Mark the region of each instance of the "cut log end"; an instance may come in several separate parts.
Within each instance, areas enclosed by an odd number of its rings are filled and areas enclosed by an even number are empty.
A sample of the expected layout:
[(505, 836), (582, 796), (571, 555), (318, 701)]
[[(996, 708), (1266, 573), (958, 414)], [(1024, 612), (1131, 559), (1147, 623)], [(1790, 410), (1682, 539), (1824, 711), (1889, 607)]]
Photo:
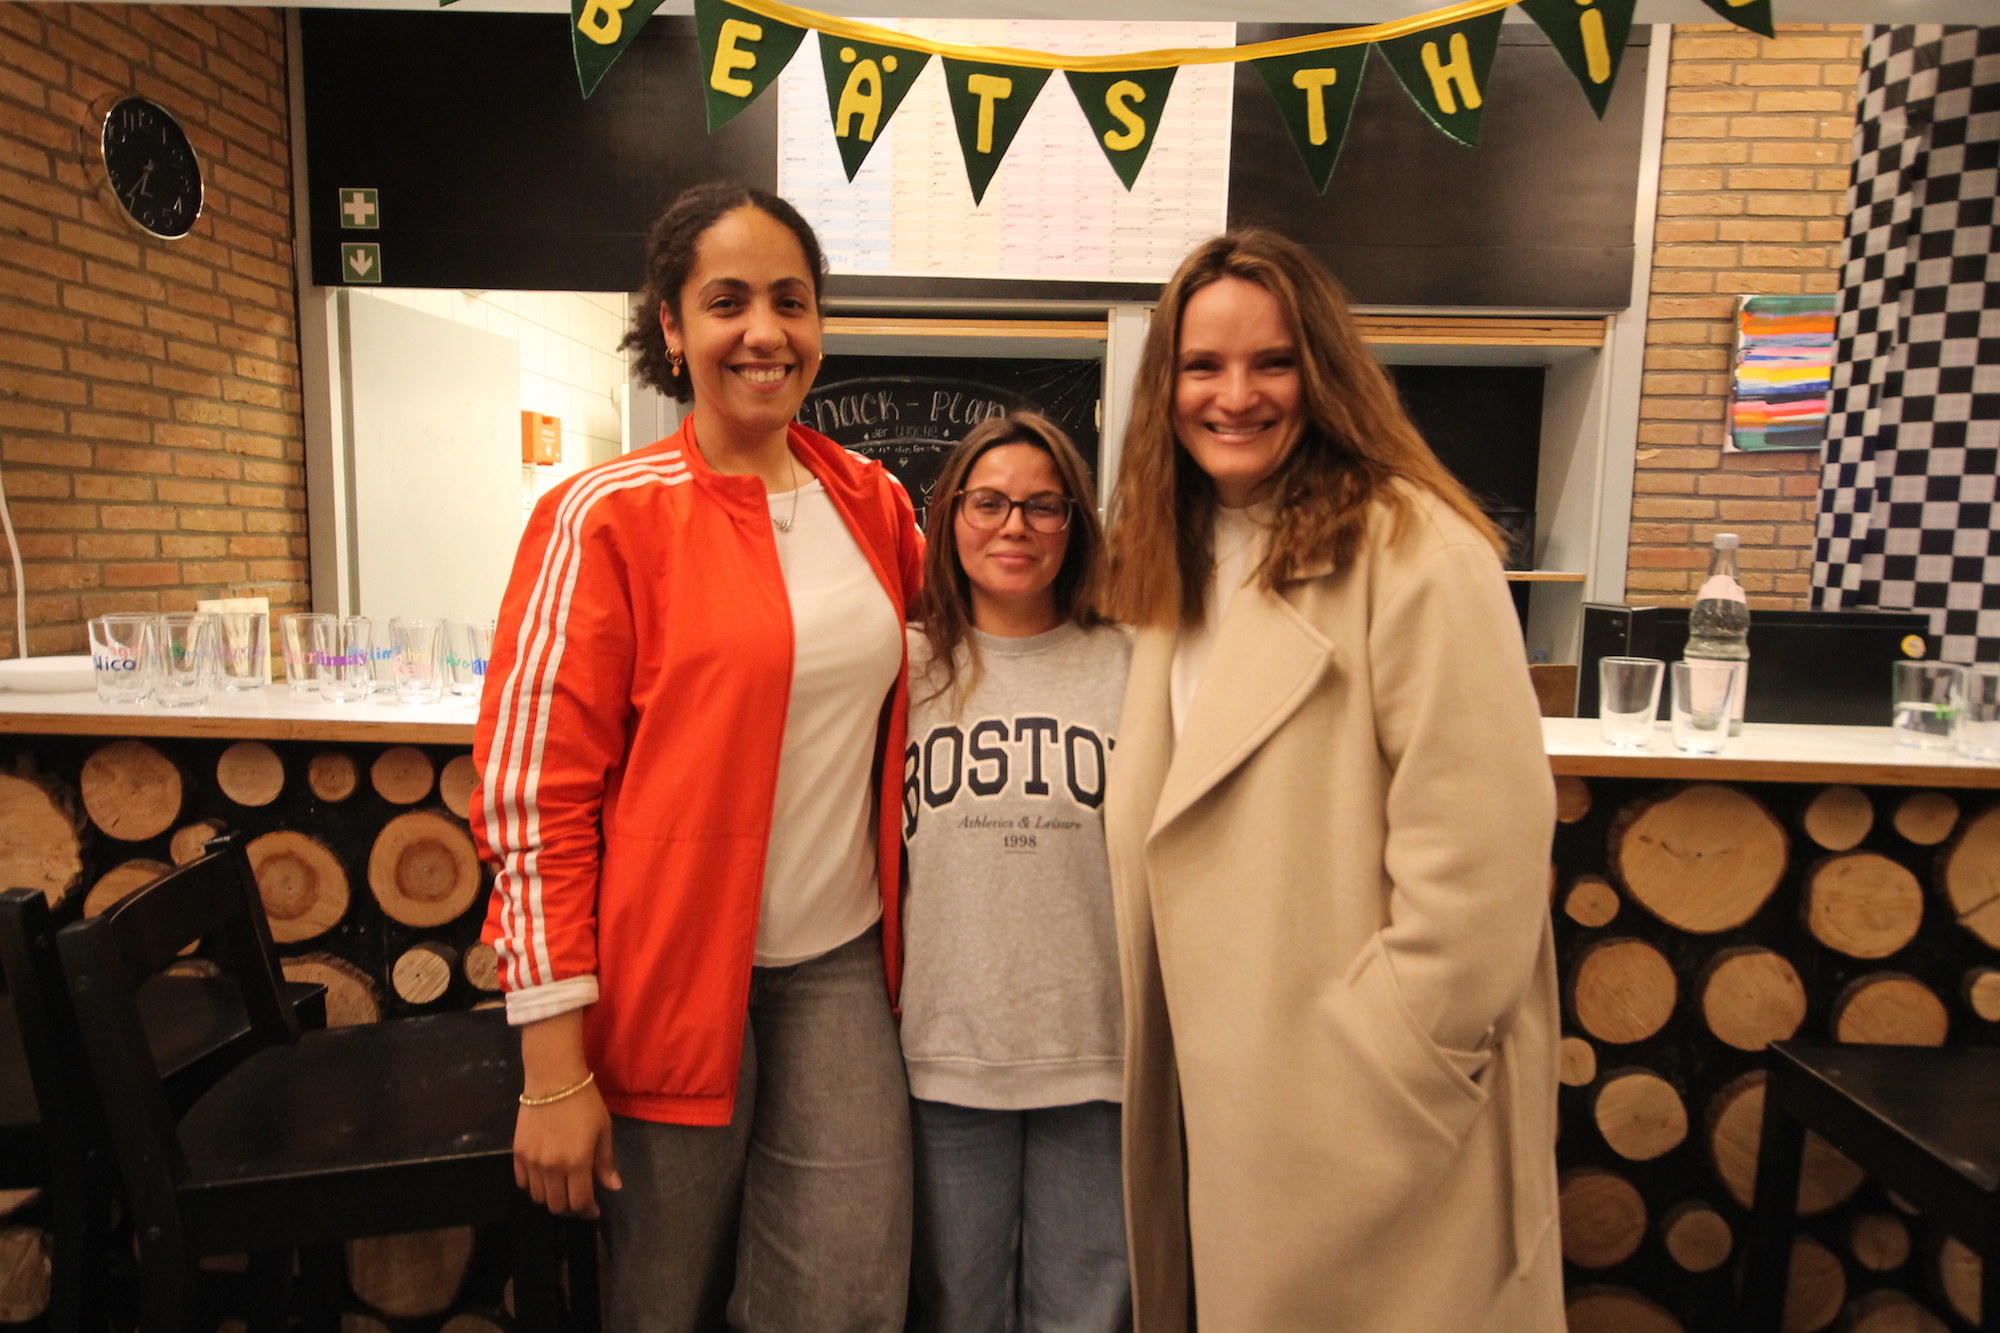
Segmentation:
[(308, 786), (317, 799), (331, 803), (346, 801), (357, 789), (359, 782), (358, 766), (350, 754), (339, 751), (323, 751), (314, 755), (308, 765)]
[(1947, 1237), (1939, 1249), (1936, 1266), (1937, 1286), (1949, 1307), (1969, 1324), (1978, 1327), (1981, 1321), (1982, 1304), (1981, 1293), (1983, 1266), (1980, 1256), (1955, 1238)]
[(1953, 797), (1938, 791), (1921, 791), (1910, 795), (1901, 802), (1893, 817), (1893, 826), (1904, 839), (1921, 846), (1934, 846), (1950, 836), (1959, 819), (1960, 807)]
[(22, 1225), (0, 1226), (0, 1323), (15, 1324), (25, 1323), (40, 1316), (48, 1306), (51, 1288), (51, 1271), (49, 1248), (43, 1234), (38, 1228)]
[(346, 872), (334, 852), (305, 833), (282, 830), (253, 839), (246, 850), (254, 872), (274, 942), (289, 943), (315, 938), (339, 922), (348, 909), (350, 894)]
[(217, 785), (230, 800), (242, 806), (257, 807), (268, 805), (281, 794), (285, 779), (282, 761), (271, 747), (259, 741), (245, 740), (231, 745), (218, 760), (216, 772)]
[(441, 1315), (456, 1301), (468, 1271), (474, 1243), (474, 1230), (470, 1226), (359, 1239), (347, 1243), (348, 1282), (357, 1296), (378, 1311), (391, 1316), (407, 1318)]
[(1616, 875), (1636, 902), (1668, 925), (1697, 934), (1715, 933), (1739, 927), (1757, 913), (1775, 890), (1786, 868), (1789, 842), (1782, 827), (1758, 801), (1737, 788), (1715, 784), (1698, 784), (1634, 802), (1622, 811), (1610, 830), (1610, 859)]
[(475, 989), (485, 992), (494, 992), (502, 989), (498, 973), (497, 953), (491, 945), (481, 942), (469, 946), (465, 952), (462, 965), (466, 979)]
[(1689, 1126), (1685, 1107), (1676, 1089), (1664, 1079), (1646, 1070), (1625, 1070), (1608, 1076), (1599, 1090), (1593, 1106), (1593, 1117), (1606, 1143), (1623, 1158), (1635, 1161), (1650, 1161), (1664, 1155), (1684, 1141)]
[(1597, 1072), (1597, 1061), (1595, 1050), (1587, 1040), (1573, 1036), (1567, 1036), (1562, 1039), (1559, 1057), (1559, 1077), (1563, 1085), (1575, 1087), (1587, 1086), (1595, 1080)]
[(1621, 1287), (1593, 1286), (1571, 1294), (1566, 1307), (1566, 1322), (1568, 1333), (1684, 1333), (1682, 1325), (1665, 1310), (1637, 1292)]
[(1559, 1192), (1560, 1228), (1563, 1257), (1582, 1268), (1599, 1269), (1611, 1267), (1632, 1256), (1645, 1236), (1647, 1216), (1643, 1198), (1631, 1183), (1613, 1172), (1589, 1167), (1574, 1169), (1563, 1174)]
[(1893, 1214), (1873, 1212), (1857, 1216), (1849, 1226), (1849, 1247), (1855, 1259), (1863, 1268), (1873, 1272), (1889, 1272), (1902, 1267), (1907, 1260), (1911, 1250), (1911, 1239), (1907, 1225)]
[(1873, 806), (1867, 795), (1858, 788), (1843, 785), (1827, 787), (1819, 792), (1805, 810), (1802, 821), (1806, 833), (1815, 844), (1829, 851), (1846, 851), (1858, 846), (1872, 828), (1874, 820)]
[(1593, 875), (1585, 875), (1577, 879), (1564, 903), (1564, 912), (1577, 924), (1590, 928), (1598, 928), (1609, 924), (1617, 915), (1620, 909), (1620, 902), (1615, 889), (1603, 878)]
[(1962, 823), (1956, 837), (1939, 855), (1934, 865), (1938, 884), (1961, 926), (1990, 947), (2000, 948), (2000, 804), (1994, 804)]
[(447, 762), (439, 777), (439, 794), (446, 808), (461, 819), (469, 819), (471, 797), (479, 781), (479, 773), (471, 754), (462, 754)]
[(1836, 1040), (1846, 1043), (1936, 1047), (1944, 1044), (1949, 1034), (1949, 1014), (1943, 1002), (1924, 983), (1901, 973), (1879, 972), (1852, 981), (1835, 1000), (1831, 1011), (1833, 1032)]
[(1842, 853), (1821, 860), (1807, 874), (1804, 910), (1807, 926), (1814, 937), (1825, 946), (1852, 957), (1869, 960), (1884, 958), (1908, 945), (1922, 924), (1924, 895), (1915, 875), (1899, 863), (1874, 853)]
[(1891, 1289), (1878, 1289), (1860, 1297), (1850, 1305), (1847, 1320), (1843, 1325), (1843, 1333), (1950, 1333), (1946, 1323), (1904, 1292)]
[(1661, 1226), (1662, 1240), (1670, 1256), (1678, 1266), (1690, 1272), (1701, 1273), (1712, 1271), (1727, 1261), (1733, 1249), (1734, 1239), (1731, 1227), (1725, 1218), (1713, 1208), (1699, 1201), (1690, 1201), (1677, 1205), (1666, 1214)]
[(1981, 1020), (1988, 1022), (2000, 1022), (2000, 970), (1982, 967), (1971, 969), (1964, 978), (1962, 988), (1966, 1003)]
[(1655, 947), (1633, 938), (1596, 942), (1585, 952), (1577, 966), (1571, 992), (1572, 1008), (1580, 1025), (1598, 1040), (1618, 1044), (1640, 1041), (1657, 1033), (1671, 1017), (1677, 998), (1677, 982), (1669, 962)]
[(327, 987), (327, 1023), (330, 1028), (376, 1022), (382, 1017), (379, 991), (373, 979), (353, 964), (327, 953), (315, 953), (282, 960), (282, 970), (287, 980), (321, 984)]
[(1844, 1272), (1839, 1258), (1824, 1246), (1809, 1238), (1799, 1236), (1793, 1243), (1782, 1325), (1783, 1333), (1816, 1333), (1832, 1324), (1846, 1302), (1846, 1285)]
[(1592, 802), (1592, 797), (1589, 785), (1583, 778), (1571, 775), (1566, 775), (1555, 778), (1557, 801), (1557, 820), (1565, 825), (1579, 822), (1588, 815)]
[[(1728, 1083), (1713, 1097), (1707, 1112), (1708, 1148), (1717, 1175), (1732, 1198), (1746, 1210), (1753, 1203), (1765, 1093), (1765, 1072), (1755, 1070)], [(1815, 1133), (1807, 1133), (1796, 1206), (1801, 1215), (1814, 1216), (1834, 1208), (1851, 1197), (1866, 1177), (1860, 1168)]]
[(52, 906), (61, 903), (84, 879), (83, 852), (84, 825), (73, 792), (54, 778), (0, 773), (0, 885), (39, 889)]
[(1716, 1038), (1740, 1050), (1761, 1051), (1772, 1041), (1788, 1039), (1796, 1033), (1807, 1012), (1807, 996), (1802, 982), (1789, 961), (1769, 949), (1747, 947), (1723, 951), (1705, 970), (1699, 984), (1704, 1021)]
[(155, 837), (171, 828), (181, 813), (186, 786), (178, 766), (154, 746), (138, 740), (119, 740), (100, 747), (84, 762), (79, 784), (82, 800), (94, 825), (109, 835), (122, 841), (141, 841)]
[(370, 887), (385, 913), (398, 922), (418, 928), (438, 927), (462, 915), (478, 897), (481, 873), (472, 840), (462, 827), (442, 815), (425, 811), (401, 814), (384, 827), (371, 848), (368, 871)]
[(400, 998), (411, 1004), (428, 1004), (442, 998), (449, 990), (458, 960), (457, 951), (448, 945), (436, 942), (424, 942), (413, 947), (401, 955), (392, 968), (391, 979), (393, 987)]
[(205, 854), (207, 842), (221, 833), (225, 827), (220, 820), (206, 819), (186, 825), (175, 831), (170, 841), (170, 856), (175, 865), (187, 864)]
[(87, 919), (98, 916), (125, 898), (171, 871), (172, 867), (155, 860), (141, 858), (124, 862), (101, 877), (86, 896), (83, 907), (83, 916)]
[(373, 788), (386, 800), (397, 805), (411, 805), (429, 795), (436, 774), (428, 756), (419, 748), (404, 745), (391, 747), (378, 756), (371, 767), (370, 775)]

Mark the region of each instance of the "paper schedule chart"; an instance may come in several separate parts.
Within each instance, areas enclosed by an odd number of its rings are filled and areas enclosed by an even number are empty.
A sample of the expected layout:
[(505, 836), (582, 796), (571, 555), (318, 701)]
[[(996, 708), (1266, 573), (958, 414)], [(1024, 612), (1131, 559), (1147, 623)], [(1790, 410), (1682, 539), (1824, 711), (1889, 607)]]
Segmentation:
[[(809, 48), (801, 50), (780, 79), (779, 190), (813, 223), (834, 272), (915, 276), (1163, 281), (1191, 246), (1225, 228), (1234, 67), (1192, 66), (1178, 70), (1149, 158), (1129, 193), (1101, 151), (1062, 74), (1050, 76), (977, 208), (973, 202), (937, 57), (932, 59), (850, 183), (846, 178), (834, 141), (820, 62)], [(1232, 46), (1235, 24), (981, 20), (883, 20), (883, 26), (945, 41), (1098, 55), (1179, 46)]]

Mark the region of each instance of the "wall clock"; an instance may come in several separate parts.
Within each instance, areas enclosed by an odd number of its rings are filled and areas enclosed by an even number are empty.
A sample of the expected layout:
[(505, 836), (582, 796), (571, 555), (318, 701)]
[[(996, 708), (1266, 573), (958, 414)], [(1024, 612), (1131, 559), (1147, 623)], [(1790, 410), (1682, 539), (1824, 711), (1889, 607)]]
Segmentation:
[(161, 105), (140, 96), (126, 96), (114, 101), (104, 115), (99, 140), (102, 165), (110, 190), (127, 217), (142, 230), (161, 239), (177, 239), (189, 234), (202, 210), (204, 189), (200, 164), (193, 147), (179, 123)]

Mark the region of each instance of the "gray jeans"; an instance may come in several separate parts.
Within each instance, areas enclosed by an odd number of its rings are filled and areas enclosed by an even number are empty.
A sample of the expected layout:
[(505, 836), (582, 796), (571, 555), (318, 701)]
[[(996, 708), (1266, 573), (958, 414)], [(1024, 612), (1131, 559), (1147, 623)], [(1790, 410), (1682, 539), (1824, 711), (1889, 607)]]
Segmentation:
[(754, 969), (734, 1119), (725, 1127), (678, 1126), (614, 1116), (612, 1141), (623, 1190), (600, 1192), (611, 1266), (607, 1333), (902, 1333), (905, 1315), (911, 1230), (912, 1172), (907, 1081), (886, 993), (879, 927), (824, 955), (790, 967)]

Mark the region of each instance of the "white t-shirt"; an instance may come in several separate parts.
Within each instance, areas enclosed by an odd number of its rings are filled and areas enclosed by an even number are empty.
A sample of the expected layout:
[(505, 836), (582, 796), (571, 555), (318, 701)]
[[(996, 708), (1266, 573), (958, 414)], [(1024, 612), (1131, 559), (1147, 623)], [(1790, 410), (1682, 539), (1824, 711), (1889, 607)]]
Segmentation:
[(773, 530), (793, 618), (795, 641), (792, 681), (783, 738), (755, 953), (757, 966), (786, 966), (818, 956), (857, 937), (881, 914), (872, 776), (880, 712), (901, 667), (904, 637), (900, 615), (823, 487), (815, 480), (796, 490), (769, 495), (772, 517), (791, 519), (791, 531)]
[(1203, 625), (1195, 631), (1182, 630), (1171, 667), (1170, 690), (1171, 718), (1176, 742), (1180, 738), (1224, 615), (1236, 592), (1247, 584), (1264, 555), (1272, 513), (1268, 504), (1239, 509), (1217, 506), (1213, 531), (1214, 569), (1206, 595)]

